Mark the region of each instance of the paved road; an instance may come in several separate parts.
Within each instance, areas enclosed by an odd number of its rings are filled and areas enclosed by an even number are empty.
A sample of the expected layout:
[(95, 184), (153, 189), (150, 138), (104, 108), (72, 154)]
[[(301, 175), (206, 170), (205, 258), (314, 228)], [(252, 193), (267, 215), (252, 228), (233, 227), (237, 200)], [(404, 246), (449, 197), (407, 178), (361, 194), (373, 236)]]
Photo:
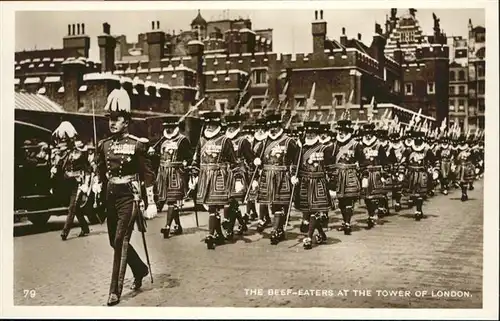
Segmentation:
[[(269, 245), (268, 234), (258, 235), (253, 227), (245, 236), (231, 244), (218, 247), (215, 251), (207, 251), (203, 241), (207, 226), (207, 213), (199, 213), (201, 227), (196, 229), (193, 213), (181, 217), (186, 234), (165, 241), (159, 232), (164, 223), (164, 214), (149, 222), (147, 238), (153, 268), (154, 284), (147, 280), (141, 292), (133, 293), (128, 289), (132, 275), (127, 271), (126, 287), (120, 306), (206, 306), (270, 307), (419, 308), (482, 308), (483, 182), (479, 180), (474, 191), (469, 192), (470, 200), (464, 203), (459, 200), (460, 192), (456, 189), (447, 196), (438, 195), (424, 205), (425, 219), (419, 222), (413, 221), (412, 210), (404, 210), (398, 214), (387, 217), (372, 230), (366, 230), (366, 215), (363, 208), (357, 208), (353, 235), (346, 236), (334, 229), (340, 225), (340, 216), (337, 212), (331, 219), (328, 243), (306, 251), (301, 246), (302, 235), (298, 232), (298, 213), (294, 214), (287, 241), (275, 246)], [(80, 228), (75, 228), (66, 242), (61, 241), (57, 229), (64, 217), (53, 219), (51, 230), (44, 233), (21, 233), (14, 240), (15, 280), (14, 301), (16, 305), (79, 305), (100, 306), (105, 305), (111, 273), (112, 250), (109, 246), (105, 226), (94, 225), (90, 237), (76, 238)], [(132, 242), (144, 258), (140, 235), (135, 232)], [(269, 295), (272, 289), (290, 289), (288, 295)], [(25, 296), (24, 290), (35, 290), (29, 295)], [(393, 290), (387, 293), (376, 290)], [(444, 295), (463, 297), (439, 297)]]

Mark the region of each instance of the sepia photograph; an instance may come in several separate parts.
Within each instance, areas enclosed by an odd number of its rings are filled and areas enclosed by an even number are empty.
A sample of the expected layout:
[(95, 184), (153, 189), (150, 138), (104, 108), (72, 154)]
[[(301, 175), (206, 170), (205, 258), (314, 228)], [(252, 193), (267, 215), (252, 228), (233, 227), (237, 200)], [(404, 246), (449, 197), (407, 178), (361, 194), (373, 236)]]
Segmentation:
[[(485, 2), (463, 7), (443, 1), (443, 6), (405, 7), (405, 2), (375, 2), (373, 8), (343, 1), (264, 5), (259, 2), (151, 3), (80, 4), (75, 7), (53, 3), (10, 7), (11, 39), (2, 56), (2, 128), (8, 125), (9, 135), (2, 135), (2, 187), (10, 192), (2, 201), (3, 218), (2, 241), (12, 258), (2, 255), (3, 296), (11, 297), (12, 314), (31, 308), (52, 308), (54, 317), (64, 308), (103, 308), (109, 316), (120, 308), (310, 308), (348, 309), (390, 309), (414, 318), (411, 311), (450, 311), (457, 317), (494, 316), (498, 293), (498, 266), (498, 193), (498, 151), (498, 113), (486, 117), (498, 104), (498, 68), (498, 29), (498, 4)], [(253, 309), (244, 314), (231, 313), (234, 317), (257, 316)], [(185, 315), (212, 316), (190, 309)], [(293, 309), (281, 309), (296, 319)]]

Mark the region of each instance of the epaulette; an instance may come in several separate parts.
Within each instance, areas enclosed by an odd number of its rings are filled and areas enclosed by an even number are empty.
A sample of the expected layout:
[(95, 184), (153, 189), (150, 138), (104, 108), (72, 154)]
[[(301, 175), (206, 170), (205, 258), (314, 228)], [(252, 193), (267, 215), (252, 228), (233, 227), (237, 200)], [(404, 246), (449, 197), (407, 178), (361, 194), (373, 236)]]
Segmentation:
[(112, 138), (113, 137), (109, 137), (102, 139), (98, 142), (98, 146), (96, 147), (101, 148), (103, 144), (107, 141), (111, 140)]
[(149, 143), (149, 139), (141, 137), (138, 137), (134, 135), (130, 134), (128, 134), (127, 137), (129, 137), (138, 141), (145, 144)]

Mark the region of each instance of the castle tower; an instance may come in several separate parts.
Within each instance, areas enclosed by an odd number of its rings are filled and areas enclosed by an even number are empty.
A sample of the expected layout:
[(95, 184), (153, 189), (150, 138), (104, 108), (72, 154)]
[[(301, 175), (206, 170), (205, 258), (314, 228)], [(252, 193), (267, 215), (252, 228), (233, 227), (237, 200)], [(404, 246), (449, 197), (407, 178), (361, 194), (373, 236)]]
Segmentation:
[(161, 60), (164, 56), (165, 42), (165, 33), (160, 30), (160, 25), (159, 21), (152, 21), (152, 31), (147, 33), (148, 52), (149, 60), (149, 68), (157, 68), (161, 66)]
[(197, 39), (203, 41), (207, 36), (207, 22), (201, 15), (200, 9), (199, 11), (198, 9), (198, 14), (195, 18), (191, 23), (191, 30), (195, 33), (197, 34)]
[(315, 11), (315, 19), (312, 23), (313, 48), (313, 55), (324, 54), (326, 36), (327, 28), (327, 24), (325, 20), (323, 20), (323, 10), (319, 10), (319, 20), (318, 17), (318, 11)]

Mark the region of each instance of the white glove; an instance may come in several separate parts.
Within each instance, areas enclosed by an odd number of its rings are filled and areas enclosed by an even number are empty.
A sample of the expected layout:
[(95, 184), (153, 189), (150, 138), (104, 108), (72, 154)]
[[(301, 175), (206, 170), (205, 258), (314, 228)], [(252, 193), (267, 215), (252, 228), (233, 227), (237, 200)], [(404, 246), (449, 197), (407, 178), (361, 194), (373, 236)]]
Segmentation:
[(291, 179), (291, 181), (292, 185), (296, 185), (298, 182), (298, 178), (296, 176), (292, 176)]
[(381, 181), (384, 185), (386, 183), (386, 179), (383, 177), (381, 177)]
[(398, 177), (398, 181), (402, 182), (404, 179), (404, 175), (403, 174), (399, 174)]
[(262, 163), (261, 159), (257, 157), (258, 158), (255, 158), (253, 163), (254, 163), (255, 166), (260, 166)]
[(451, 170), (453, 173), (456, 169), (456, 165), (452, 164), (450, 170), (451, 168)]
[(258, 184), (259, 185), (257, 180), (254, 180), (252, 183), (252, 189), (254, 190), (258, 188)]
[(96, 183), (92, 185), (92, 192), (95, 194), (99, 194), (102, 190), (102, 184), (98, 183)]
[(158, 210), (156, 205), (157, 204), (153, 202), (148, 204), (148, 207), (145, 213), (145, 218), (147, 219), (151, 219), (157, 216), (158, 212)]
[(433, 171), (432, 178), (433, 176), (433, 180), (434, 180), (438, 179), (439, 175), (437, 171)]
[(85, 185), (82, 185), (78, 188), (83, 192), (81, 193), (87, 194), (89, 187), (88, 189), (88, 185), (84, 184)]
[(50, 171), (51, 174), (54, 175), (57, 173), (57, 168), (56, 167), (52, 167)]
[(196, 186), (197, 182), (197, 178), (195, 178), (191, 177), (188, 184), (189, 189), (194, 190)]
[(368, 179), (366, 178), (362, 178), (362, 188), (367, 188), (368, 186)]
[(243, 191), (244, 187), (242, 183), (240, 181), (236, 181), (235, 186), (235, 191), (238, 193), (242, 191)]
[(477, 168), (476, 167), (475, 172), (476, 175), (479, 174), (480, 170), (481, 169)]
[(337, 198), (337, 193), (338, 192), (331, 190), (329, 192), (331, 198), (333, 199)]
[(155, 149), (152, 147), (151, 146), (148, 150), (148, 154), (151, 155), (153, 155), (155, 153)]

